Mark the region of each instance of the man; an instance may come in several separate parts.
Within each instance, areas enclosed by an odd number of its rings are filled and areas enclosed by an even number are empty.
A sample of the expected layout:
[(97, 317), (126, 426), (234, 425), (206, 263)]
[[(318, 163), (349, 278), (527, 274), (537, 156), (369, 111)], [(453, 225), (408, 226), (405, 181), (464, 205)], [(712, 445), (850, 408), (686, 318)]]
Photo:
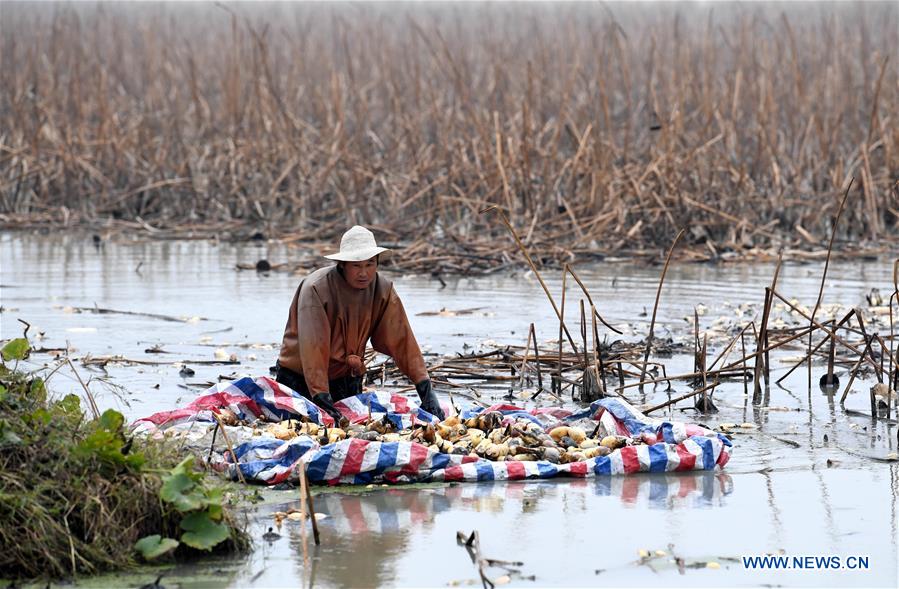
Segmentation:
[(361, 226), (354, 226), (342, 236), (339, 252), (326, 256), (338, 264), (316, 270), (301, 281), (293, 298), (277, 364), (277, 381), (295, 390), (311, 400), (337, 420), (341, 417), (334, 406), (334, 402), (361, 392), (365, 368), (363, 360), (366, 345), (370, 338), (374, 349), (393, 358), (397, 366), (415, 385), (423, 409), (443, 420), (444, 416), (432, 387), (421, 352), (410, 326), (401, 302), (390, 281), (377, 273), (379, 256), (390, 250), (378, 246), (371, 231)]

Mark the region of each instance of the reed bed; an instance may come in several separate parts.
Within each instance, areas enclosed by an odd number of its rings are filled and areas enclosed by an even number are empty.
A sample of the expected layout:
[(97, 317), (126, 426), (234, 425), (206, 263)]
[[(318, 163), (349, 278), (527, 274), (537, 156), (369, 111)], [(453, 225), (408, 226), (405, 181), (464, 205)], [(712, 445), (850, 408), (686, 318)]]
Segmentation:
[(709, 258), (781, 247), (824, 248), (840, 198), (854, 175), (859, 196), (845, 212), (836, 241), (881, 245), (894, 239), (899, 212), (899, 19), (895, 3), (657, 5), (569, 4), (482, 5), (156, 4), (40, 4), (4, 2), (1, 21), (3, 66), (0, 72), (0, 221), (5, 227), (76, 226), (136, 228), (160, 235), (224, 232), (248, 236), (257, 232), (297, 241), (333, 239), (353, 223), (369, 224), (386, 240), (419, 244), (419, 255), (438, 255), (447, 248), (505, 263), (494, 244), (515, 255), (498, 217), (478, 212), (492, 204), (504, 210), (526, 244), (545, 259), (567, 260), (578, 253), (644, 250), (658, 256), (683, 227), (684, 252), (702, 250)]

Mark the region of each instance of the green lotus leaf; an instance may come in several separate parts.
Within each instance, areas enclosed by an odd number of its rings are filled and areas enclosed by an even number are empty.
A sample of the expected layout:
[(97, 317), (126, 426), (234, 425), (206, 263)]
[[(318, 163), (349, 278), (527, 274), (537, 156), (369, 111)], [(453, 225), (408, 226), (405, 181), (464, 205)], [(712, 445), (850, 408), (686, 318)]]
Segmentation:
[(26, 358), (30, 350), (30, 346), (26, 338), (16, 338), (7, 343), (0, 352), (4, 361), (17, 360), (22, 360)]
[(195, 482), (185, 474), (181, 473), (177, 473), (165, 478), (163, 485), (160, 491), (160, 496), (162, 500), (172, 504), (178, 511), (185, 512), (196, 510), (205, 506), (205, 498), (202, 493), (194, 490), (196, 486)]
[(185, 544), (194, 548), (202, 550), (209, 550), (230, 537), (230, 530), (228, 526), (220, 523), (213, 522), (210, 518), (208, 512), (197, 512), (189, 515), (184, 518), (181, 523), (181, 527), (185, 531), (180, 540)]
[(135, 545), (135, 549), (140, 552), (143, 558), (148, 561), (153, 560), (172, 551), (180, 545), (179, 541), (169, 538), (163, 538), (159, 535), (150, 535), (139, 540)]

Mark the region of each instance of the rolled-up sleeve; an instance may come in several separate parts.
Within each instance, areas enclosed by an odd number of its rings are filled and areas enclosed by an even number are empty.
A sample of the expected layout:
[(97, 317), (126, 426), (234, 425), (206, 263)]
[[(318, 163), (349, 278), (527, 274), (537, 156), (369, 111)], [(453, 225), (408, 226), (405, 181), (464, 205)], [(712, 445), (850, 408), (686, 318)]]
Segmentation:
[(372, 335), (371, 339), (372, 345), (376, 351), (386, 354), (392, 357), (400, 371), (408, 377), (415, 384), (429, 378), (423, 357), (399, 297), (391, 285), (391, 290), (385, 310)]
[(299, 350), (303, 372), (309, 390), (312, 395), (329, 392), (329, 381), (328, 377), (329, 355), (331, 336), (331, 329), (323, 302), (314, 287), (308, 286), (301, 289), (297, 305), (298, 338)]

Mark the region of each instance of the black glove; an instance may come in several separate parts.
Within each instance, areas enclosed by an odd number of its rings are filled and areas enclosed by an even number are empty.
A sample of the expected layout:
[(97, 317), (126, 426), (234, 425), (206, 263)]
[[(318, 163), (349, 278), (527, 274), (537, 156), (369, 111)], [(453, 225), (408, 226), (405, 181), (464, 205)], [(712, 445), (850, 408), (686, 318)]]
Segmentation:
[(313, 396), (313, 401), (317, 406), (323, 410), (334, 419), (334, 424), (337, 425), (342, 417), (340, 413), (335, 406), (330, 393), (320, 393)]
[(415, 385), (417, 391), (421, 402), (420, 406), (422, 409), (435, 416), (442, 421), (446, 418), (441, 408), (435, 393), (433, 392), (431, 382), (428, 378)]

